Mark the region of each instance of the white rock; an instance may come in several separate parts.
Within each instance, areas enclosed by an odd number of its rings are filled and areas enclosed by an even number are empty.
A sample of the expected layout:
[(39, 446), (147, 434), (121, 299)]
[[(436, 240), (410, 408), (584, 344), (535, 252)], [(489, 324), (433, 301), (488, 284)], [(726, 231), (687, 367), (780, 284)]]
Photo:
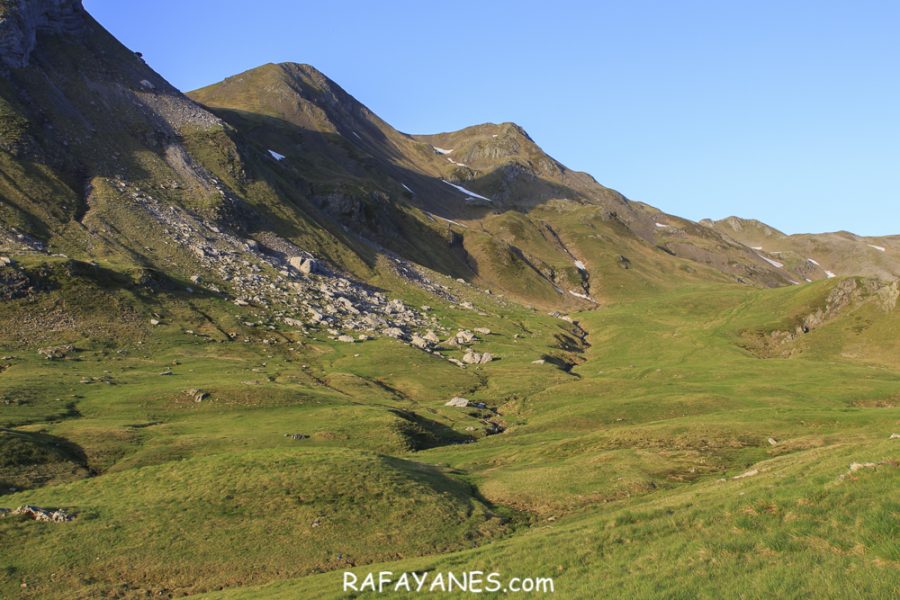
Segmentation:
[(467, 399), (460, 397), (454, 397), (446, 403), (445, 402), (445, 406), (449, 406), (459, 408), (465, 408), (469, 406), (469, 402)]

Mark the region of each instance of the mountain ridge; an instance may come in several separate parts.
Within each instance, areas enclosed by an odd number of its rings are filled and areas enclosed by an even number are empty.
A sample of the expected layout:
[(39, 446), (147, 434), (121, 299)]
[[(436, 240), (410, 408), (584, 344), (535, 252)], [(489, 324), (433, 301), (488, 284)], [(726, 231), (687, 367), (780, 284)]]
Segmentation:
[(704, 218), (700, 223), (708, 227), (713, 228), (747, 246), (763, 252), (772, 259), (783, 260), (792, 271), (805, 279), (814, 278), (857, 275), (896, 280), (900, 275), (897, 259), (900, 254), (900, 236), (861, 236), (848, 231), (818, 233), (786, 234), (758, 220), (732, 216), (716, 221)]

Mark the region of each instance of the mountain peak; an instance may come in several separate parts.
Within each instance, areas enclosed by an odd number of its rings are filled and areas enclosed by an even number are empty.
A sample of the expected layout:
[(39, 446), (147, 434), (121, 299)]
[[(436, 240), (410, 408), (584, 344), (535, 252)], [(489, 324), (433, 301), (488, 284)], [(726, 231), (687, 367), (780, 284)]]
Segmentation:
[(751, 219), (734, 216), (730, 216), (712, 223), (723, 225), (734, 232), (753, 231), (766, 237), (785, 237), (784, 233), (756, 219)]

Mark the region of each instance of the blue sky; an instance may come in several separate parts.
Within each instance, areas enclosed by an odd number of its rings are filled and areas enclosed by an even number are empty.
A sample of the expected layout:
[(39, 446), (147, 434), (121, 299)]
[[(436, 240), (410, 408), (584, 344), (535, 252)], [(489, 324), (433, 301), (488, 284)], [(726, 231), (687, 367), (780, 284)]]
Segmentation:
[(155, 0), (151, 2), (84, 0), (84, 4), (97, 20), (181, 90), (193, 89), (267, 62), (304, 62), (316, 66), (399, 130), (416, 133), (447, 131), (482, 122), (516, 121), (549, 153), (573, 169), (588, 171), (600, 182), (671, 213), (695, 219), (736, 215), (757, 218), (790, 233), (846, 229), (869, 236), (900, 233), (900, 2), (857, 0), (852, 2), (637, 0), (622, 2), (458, 0), (308, 1), (272, 0)]

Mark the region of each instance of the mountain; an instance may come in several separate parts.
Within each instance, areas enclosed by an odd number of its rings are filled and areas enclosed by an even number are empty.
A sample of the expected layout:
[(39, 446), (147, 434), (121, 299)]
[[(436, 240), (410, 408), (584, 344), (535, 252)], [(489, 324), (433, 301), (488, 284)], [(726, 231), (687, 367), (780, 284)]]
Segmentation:
[(0, 234), (10, 249), (45, 249), (81, 259), (133, 264), (186, 278), (201, 273), (226, 289), (222, 276), (199, 262), (190, 243), (167, 244), (170, 234), (155, 213), (166, 205), (269, 250), (290, 246), (365, 281), (378, 276), (378, 256), (386, 253), (529, 303), (546, 307), (588, 306), (693, 281), (735, 281), (764, 286), (784, 285), (799, 278), (731, 236), (630, 200), (546, 155), (519, 125), (487, 124), (438, 135), (409, 135), (396, 130), (313, 67), (295, 64), (265, 65), (186, 95), (181, 94), (92, 20), (77, 2), (9, 3), (2, 57), (9, 71), (0, 94), (3, 99), (5, 185)]
[[(612, 297), (667, 287), (673, 279), (700, 280), (736, 280), (765, 285), (787, 284), (786, 276), (747, 248), (690, 221), (667, 215), (600, 185), (590, 175), (572, 171), (542, 151), (521, 127), (512, 123), (480, 125), (441, 135), (408, 135), (395, 130), (312, 66), (271, 63), (187, 94), (265, 149), (286, 157), (280, 164), (310, 182), (313, 201), (349, 229), (423, 265), (472, 278), (478, 285), (499, 289), (523, 301), (565, 305), (582, 295), (602, 302)], [(428, 227), (427, 231), (409, 229), (411, 221)]]
[(787, 235), (756, 220), (729, 217), (718, 221), (705, 220), (701, 223), (744, 245), (756, 250), (770, 259), (784, 264), (785, 269), (806, 281), (832, 277), (856, 275), (894, 280), (900, 276), (900, 236), (876, 237), (862, 237), (846, 231), (832, 233)]
[(45, 598), (335, 598), (346, 580), (379, 570), (427, 577), (492, 570), (510, 585), (518, 578), (550, 578), (559, 597), (892, 597), (896, 589), (900, 320), (896, 238), (858, 238), (849, 234), (786, 236), (759, 223), (737, 220), (696, 223), (635, 202), (552, 159), (518, 124), (484, 124), (449, 133), (414, 135), (397, 131), (313, 67), (296, 64), (265, 65), (184, 95), (99, 25), (76, 0), (0, 0), (0, 540), (0, 597)]

